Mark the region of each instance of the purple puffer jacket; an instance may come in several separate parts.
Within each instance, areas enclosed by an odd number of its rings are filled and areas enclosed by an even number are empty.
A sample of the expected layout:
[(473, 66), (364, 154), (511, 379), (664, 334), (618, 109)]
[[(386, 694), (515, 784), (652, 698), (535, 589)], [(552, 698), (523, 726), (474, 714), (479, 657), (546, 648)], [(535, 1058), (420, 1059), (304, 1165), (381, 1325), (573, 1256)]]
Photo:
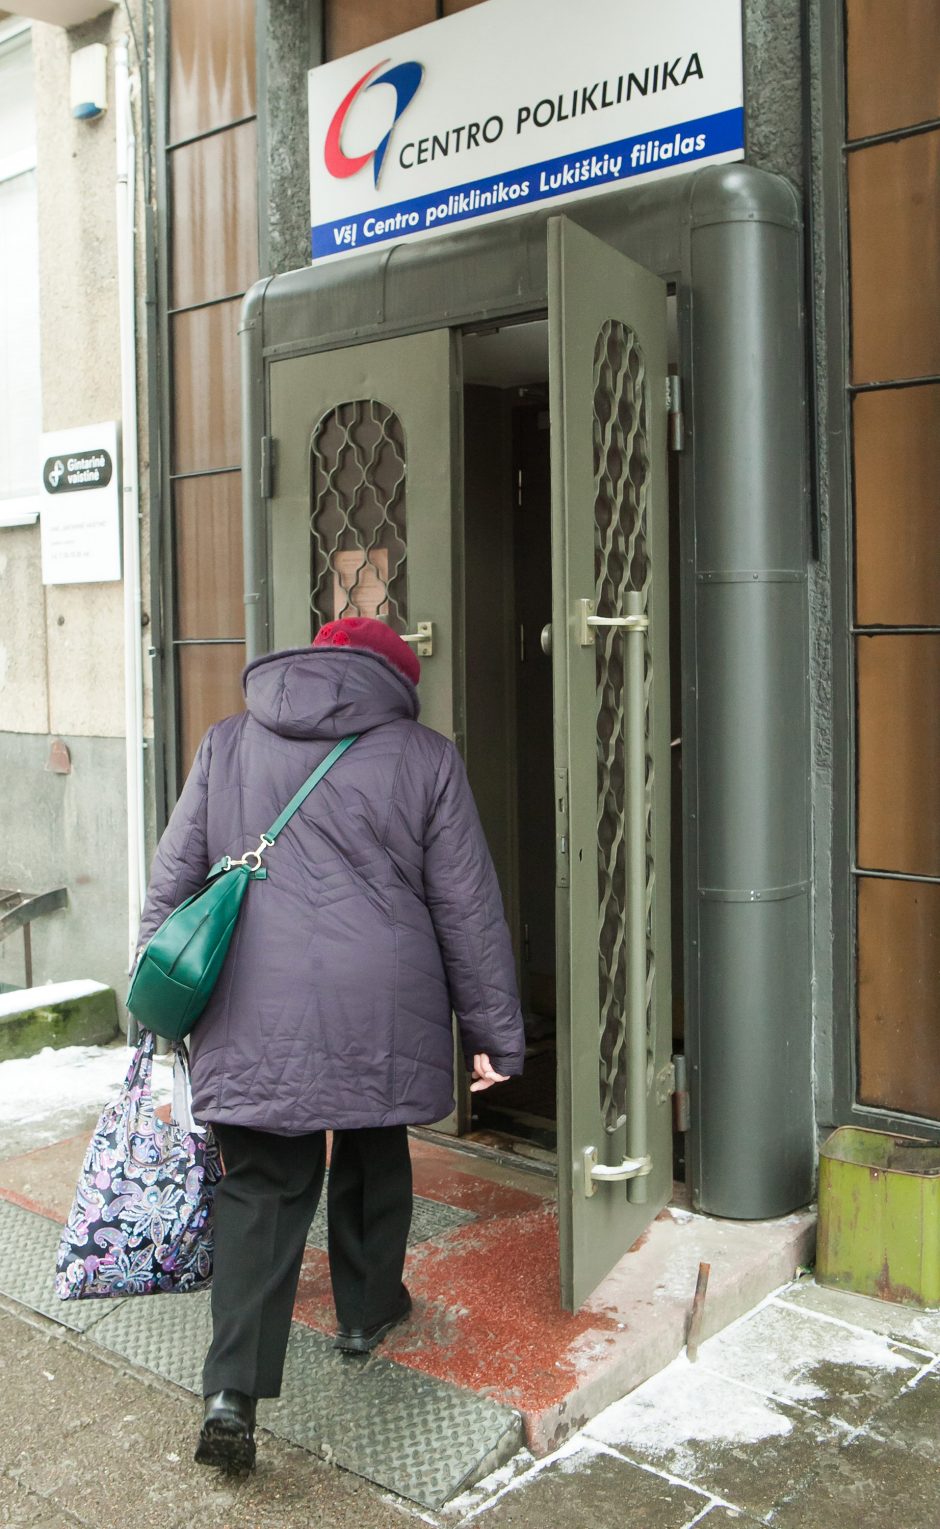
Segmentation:
[(253, 849), (297, 789), (343, 735), (362, 734), (311, 794), (266, 855), (267, 879), (250, 882), (221, 977), (190, 1039), (194, 1113), (198, 1117), (292, 1135), (314, 1130), (435, 1122), (454, 1108), (451, 1010), (457, 1015), (464, 1054), (484, 1051), (503, 1074), (522, 1073), (524, 1038), (511, 945), (496, 877), (462, 762), (452, 742), (418, 723), (417, 691), (384, 659), (348, 650), (302, 648), (268, 655), (251, 663), (243, 676), (248, 710), (209, 728), (157, 850), (140, 931), (142, 947), (173, 908), (201, 885), (212, 862)]

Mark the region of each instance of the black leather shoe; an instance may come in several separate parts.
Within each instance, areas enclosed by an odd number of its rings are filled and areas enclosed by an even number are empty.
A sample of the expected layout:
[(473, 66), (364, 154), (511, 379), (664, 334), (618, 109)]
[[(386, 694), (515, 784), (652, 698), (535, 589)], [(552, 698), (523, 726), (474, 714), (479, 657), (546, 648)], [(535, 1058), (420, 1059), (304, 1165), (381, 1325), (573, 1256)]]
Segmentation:
[(205, 1398), (205, 1415), (194, 1457), (196, 1462), (217, 1467), (231, 1475), (246, 1475), (254, 1468), (256, 1452), (254, 1437), (256, 1399), (238, 1390), (224, 1389)]
[(334, 1348), (350, 1353), (368, 1353), (378, 1345), (388, 1334), (391, 1330), (407, 1318), (413, 1308), (409, 1292), (403, 1284), (399, 1305), (391, 1316), (367, 1328), (351, 1328), (339, 1327), (334, 1342)]

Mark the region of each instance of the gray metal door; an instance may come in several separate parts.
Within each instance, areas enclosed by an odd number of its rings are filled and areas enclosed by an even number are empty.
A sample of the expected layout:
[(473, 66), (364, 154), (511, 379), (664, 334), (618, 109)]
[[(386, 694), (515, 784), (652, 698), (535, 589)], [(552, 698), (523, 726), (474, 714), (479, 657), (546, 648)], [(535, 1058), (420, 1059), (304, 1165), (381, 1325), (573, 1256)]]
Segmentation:
[(345, 614), (379, 615), (413, 643), (422, 660), (422, 720), (450, 737), (454, 732), (454, 666), (452, 536), (459, 434), (456, 339), (445, 329), (276, 361), (270, 371), (270, 430), (274, 443), (274, 492), (269, 502), (273, 648), (306, 645), (322, 623)]
[(549, 221), (549, 317), (553, 530), (553, 667), (555, 692), (559, 1203), (562, 1304), (576, 1310), (667, 1202), (672, 1185), (669, 855), (669, 738), (666, 423), (666, 288), (661, 280), (561, 216)]
[[(459, 335), (444, 329), (277, 361), (270, 373), (270, 431), (273, 439), (274, 477), (270, 508), (271, 630), (274, 649), (307, 644), (321, 624), (344, 614), (380, 616), (413, 644), (422, 661), (421, 720), (450, 738), (456, 733), (455, 664), (459, 644), (454, 630), (453, 545), (456, 510), (460, 502)], [(469, 1125), (469, 1084), (455, 1040), (456, 1109), (437, 1129), (457, 1135)]]

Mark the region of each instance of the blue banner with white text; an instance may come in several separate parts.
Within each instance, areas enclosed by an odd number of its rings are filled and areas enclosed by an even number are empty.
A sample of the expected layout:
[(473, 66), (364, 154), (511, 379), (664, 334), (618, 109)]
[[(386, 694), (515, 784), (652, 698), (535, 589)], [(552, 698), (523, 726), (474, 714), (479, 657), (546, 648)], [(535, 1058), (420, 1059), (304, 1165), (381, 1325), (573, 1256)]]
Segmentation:
[(312, 226), (312, 258), (341, 254), (373, 244), (397, 240), (469, 219), (479, 219), (553, 198), (564, 198), (583, 191), (602, 189), (684, 165), (740, 151), (744, 145), (744, 110), (733, 109), (549, 160), (338, 220)]

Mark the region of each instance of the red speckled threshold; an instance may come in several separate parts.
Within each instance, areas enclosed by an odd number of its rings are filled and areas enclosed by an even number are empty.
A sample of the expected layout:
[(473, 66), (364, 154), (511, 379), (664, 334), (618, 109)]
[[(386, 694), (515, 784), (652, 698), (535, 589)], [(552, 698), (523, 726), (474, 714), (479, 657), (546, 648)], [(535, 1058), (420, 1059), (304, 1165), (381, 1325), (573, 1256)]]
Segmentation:
[[(576, 1315), (561, 1311), (558, 1284), (558, 1236), (554, 1180), (443, 1145), (412, 1139), (415, 1194), (473, 1212), (475, 1219), (409, 1249), (405, 1277), (415, 1303), (412, 1318), (387, 1339), (381, 1351), (388, 1359), (484, 1394), (522, 1412), (529, 1446), (538, 1454), (551, 1449), (589, 1418), (666, 1365), (681, 1351), (700, 1261), (713, 1265), (703, 1334), (719, 1330), (789, 1278), (811, 1252), (815, 1223), (810, 1212), (773, 1222), (735, 1223), (694, 1215), (676, 1206), (665, 1210)], [(332, 1331), (333, 1316), (326, 1254), (310, 1249), (306, 1253), (294, 1318), (326, 1332)]]

